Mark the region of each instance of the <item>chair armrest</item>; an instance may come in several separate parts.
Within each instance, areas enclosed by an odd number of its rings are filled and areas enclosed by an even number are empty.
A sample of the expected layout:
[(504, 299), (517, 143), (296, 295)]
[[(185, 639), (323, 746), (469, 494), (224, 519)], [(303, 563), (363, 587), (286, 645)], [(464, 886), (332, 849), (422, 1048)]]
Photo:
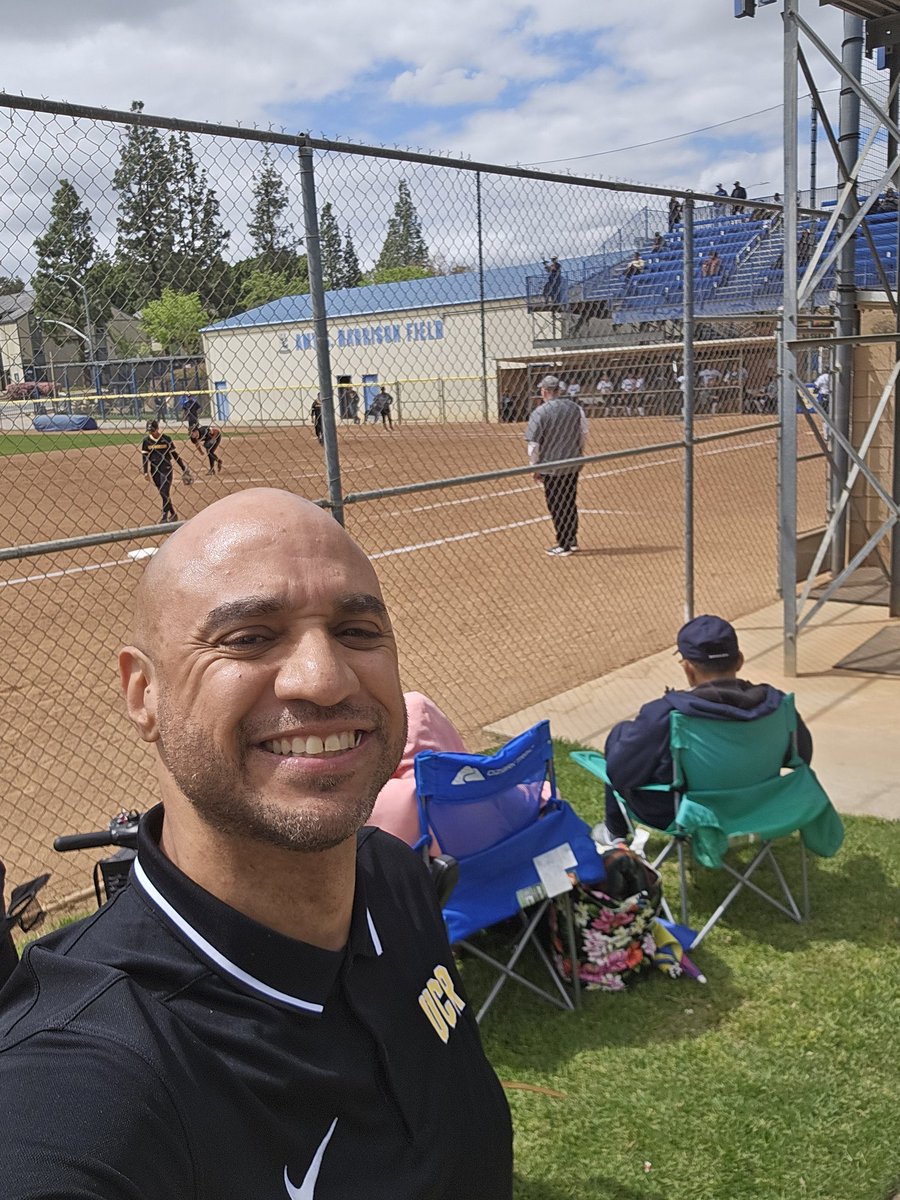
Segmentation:
[(442, 854), (430, 860), (429, 869), (435, 889), (439, 905), (443, 909), (447, 903), (458, 881), (459, 875), (459, 864), (453, 856), (446, 854)]

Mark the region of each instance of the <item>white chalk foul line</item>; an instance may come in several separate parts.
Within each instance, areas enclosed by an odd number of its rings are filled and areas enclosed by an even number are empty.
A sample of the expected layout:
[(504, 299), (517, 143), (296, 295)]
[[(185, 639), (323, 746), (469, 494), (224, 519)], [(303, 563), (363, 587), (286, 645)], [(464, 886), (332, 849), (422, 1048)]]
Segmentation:
[[(549, 516), (541, 516), (525, 520), (372, 553), (368, 556), (373, 560), (401, 555), (545, 522), (549, 521)], [(43, 581), (124, 565), (155, 553), (156, 548), (146, 548), (128, 552), (128, 557), (97, 564), (91, 564), (1, 581), (0, 587)], [(534, 489), (536, 484), (475, 497), (461, 498), (394, 511), (387, 515), (399, 516), (462, 503), (479, 502)], [(679, 462), (681, 456), (583, 474), (583, 478), (597, 478), (613, 476)], [(733, 453), (743, 449), (771, 445), (775, 439), (768, 438), (750, 443), (699, 451), (704, 455)], [(603, 510), (581, 509), (582, 513), (605, 515), (634, 515), (620, 510)]]
[(549, 516), (541, 516), (504, 525), (478, 530), (378, 552), (371, 553), (367, 556), (373, 560), (415, 552), (423, 549), (437, 547), (452, 543), (469, 540), (487, 535), (506, 531), (549, 521)]

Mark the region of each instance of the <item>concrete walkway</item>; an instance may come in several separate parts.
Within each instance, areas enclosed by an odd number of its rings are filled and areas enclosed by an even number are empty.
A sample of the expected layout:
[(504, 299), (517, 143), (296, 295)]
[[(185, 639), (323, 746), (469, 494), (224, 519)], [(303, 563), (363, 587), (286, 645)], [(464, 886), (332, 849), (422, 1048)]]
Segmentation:
[[(900, 677), (834, 669), (834, 665), (890, 623), (886, 607), (827, 602), (800, 635), (797, 678), (784, 677), (782, 659), (782, 607), (778, 603), (735, 622), (746, 663), (741, 676), (755, 682), (767, 682), (795, 694), (797, 707), (812, 732), (814, 747), (813, 767), (840, 812), (900, 819), (900, 772), (896, 766), (900, 744)], [(514, 714), (487, 727), (487, 732), (505, 740), (541, 719), (550, 718), (552, 735), (600, 749), (612, 724), (634, 715), (640, 704), (662, 694), (666, 686), (684, 686), (684, 678), (673, 647)]]

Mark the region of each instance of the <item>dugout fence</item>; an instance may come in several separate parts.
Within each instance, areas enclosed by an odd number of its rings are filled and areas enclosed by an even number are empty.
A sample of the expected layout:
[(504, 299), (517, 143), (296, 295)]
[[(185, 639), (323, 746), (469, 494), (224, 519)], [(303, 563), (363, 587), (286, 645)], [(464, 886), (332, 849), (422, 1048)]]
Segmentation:
[[(192, 489), (175, 480), (174, 505), (184, 519), (229, 491), (259, 485), (285, 487), (333, 509), (376, 563), (399, 635), (404, 685), (434, 695), (476, 749), (489, 723), (666, 647), (687, 611), (713, 609), (733, 618), (771, 601), (778, 590), (776, 455), (796, 452), (804, 462), (798, 499), (801, 529), (825, 524), (828, 489), (815, 421), (801, 419), (798, 446), (780, 447), (775, 314), (712, 310), (686, 286), (680, 313), (642, 311), (624, 325), (590, 293), (658, 232), (671, 192), (250, 129), (228, 128), (2, 96), (0, 272), (14, 290), (0, 296), (0, 369), (3, 385), (51, 384), (55, 395), (9, 397), (1, 411), (4, 542), (0, 552), (0, 596), (8, 645), (3, 665), (2, 853), (14, 878), (52, 868), (51, 897), (58, 902), (87, 886), (89, 855), (52, 856), (53, 834), (100, 826), (120, 807), (146, 807), (155, 797), (151, 757), (125, 721), (117, 691), (115, 649), (127, 639), (131, 594), (145, 559), (167, 533), (155, 488), (140, 472), (143, 422), (157, 416), (198, 478)], [(573, 386), (590, 419), (581, 473), (579, 554), (561, 562), (544, 555), (553, 538), (542, 494), (525, 462), (524, 424), (542, 374), (551, 372)], [(198, 400), (197, 419), (221, 427), (223, 472), (212, 477), (187, 437), (185, 394)], [(692, 226), (715, 218), (712, 198), (688, 197), (676, 228), (659, 230), (690, 264)], [(95, 418), (97, 431), (38, 430), (37, 418), (79, 416)], [(365, 417), (382, 385), (392, 397), (390, 424)], [(88, 247), (63, 219), (75, 203), (87, 217)], [(823, 348), (802, 365), (810, 381), (831, 367)], [(325, 447), (315, 439), (309, 408), (321, 395)], [(202, 230), (189, 222), (199, 196), (212, 218)], [(179, 373), (163, 387), (163, 359)], [(635, 680), (634, 707), (648, 699)]]

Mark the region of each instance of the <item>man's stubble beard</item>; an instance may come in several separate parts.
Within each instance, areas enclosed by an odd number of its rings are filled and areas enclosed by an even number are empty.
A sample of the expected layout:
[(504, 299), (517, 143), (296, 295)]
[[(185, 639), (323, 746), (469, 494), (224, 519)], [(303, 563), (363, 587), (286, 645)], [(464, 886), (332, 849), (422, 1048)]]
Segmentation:
[[(313, 852), (328, 850), (354, 835), (370, 816), (378, 794), (398, 765), (406, 742), (405, 707), (403, 730), (393, 738), (389, 736), (384, 710), (366, 710), (362, 724), (378, 723), (370, 736), (381, 738), (382, 753), (367, 777), (359, 781), (357, 794), (329, 803), (329, 795), (346, 786), (346, 777), (340, 773), (319, 777), (314, 801), (299, 794), (295, 804), (280, 804), (268, 799), (262, 791), (249, 786), (244, 778), (249, 748), (258, 741), (244, 726), (238, 728), (239, 756), (234, 768), (215, 751), (205, 730), (189, 721), (177, 717), (163, 692), (158, 703), (159, 751), (164, 766), (194, 810), (211, 829), (230, 837), (243, 838), (286, 850)], [(332, 717), (363, 717), (363, 713), (346, 705), (327, 710)]]

